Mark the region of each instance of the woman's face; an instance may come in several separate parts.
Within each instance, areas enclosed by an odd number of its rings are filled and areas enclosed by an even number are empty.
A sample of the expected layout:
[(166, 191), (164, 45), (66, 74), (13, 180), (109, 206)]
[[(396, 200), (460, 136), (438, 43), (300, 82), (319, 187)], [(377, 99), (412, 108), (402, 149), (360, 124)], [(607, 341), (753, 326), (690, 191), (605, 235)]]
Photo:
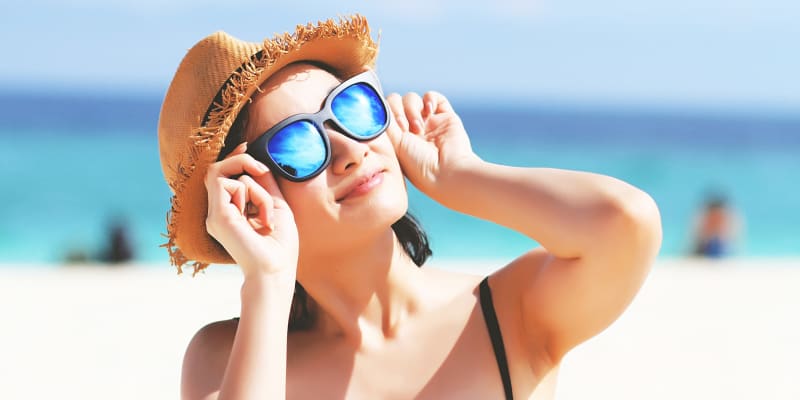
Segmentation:
[[(292, 182), (275, 176), (282, 193), (293, 212), (299, 233), (301, 251), (317, 251), (326, 252), (342, 250), (349, 246), (358, 246), (361, 241), (383, 232), (404, 215), (408, 207), (404, 178), (391, 142), (386, 134), (365, 142), (356, 141), (338, 131), (335, 125), (327, 123), (326, 130), (331, 146), (331, 162), (324, 172), (305, 182)], [(250, 106), (245, 134), (249, 143), (283, 119), (298, 113), (313, 113), (319, 111), (330, 91), (342, 82), (327, 71), (308, 64), (294, 64), (284, 68), (268, 79), (261, 87), (263, 91), (255, 96)]]

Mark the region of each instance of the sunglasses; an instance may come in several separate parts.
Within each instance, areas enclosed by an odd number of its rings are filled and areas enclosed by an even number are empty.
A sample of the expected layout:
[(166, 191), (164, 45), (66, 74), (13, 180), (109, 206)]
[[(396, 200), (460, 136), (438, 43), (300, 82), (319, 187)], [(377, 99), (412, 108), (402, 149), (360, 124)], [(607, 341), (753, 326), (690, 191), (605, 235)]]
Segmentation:
[(247, 152), (256, 159), (266, 164), (271, 171), (291, 181), (299, 182), (311, 179), (326, 169), (331, 159), (331, 144), (323, 124), (330, 121), (344, 134), (358, 141), (367, 141), (375, 138), (384, 132), (390, 123), (387, 104), (381, 93), (380, 84), (373, 71), (365, 71), (345, 81), (333, 89), (328, 95), (321, 110), (315, 113), (296, 114), (283, 120), (265, 132), (249, 145)]

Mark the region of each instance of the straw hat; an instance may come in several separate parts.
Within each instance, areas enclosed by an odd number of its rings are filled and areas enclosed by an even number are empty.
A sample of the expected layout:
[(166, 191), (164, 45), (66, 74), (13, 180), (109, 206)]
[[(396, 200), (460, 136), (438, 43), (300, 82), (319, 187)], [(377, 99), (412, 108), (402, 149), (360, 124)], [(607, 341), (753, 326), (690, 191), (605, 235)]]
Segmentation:
[(203, 180), (208, 166), (216, 160), (231, 126), (240, 111), (260, 85), (272, 74), (290, 63), (302, 60), (318, 61), (329, 65), (344, 76), (351, 76), (374, 64), (379, 46), (372, 40), (367, 20), (358, 14), (351, 17), (297, 26), (295, 32), (276, 35), (258, 44), (242, 41), (223, 32), (217, 32), (203, 39), (190, 49), (182, 60), (168, 89), (160, 113), (158, 131), (161, 164), (165, 178), (173, 193), (170, 210), (167, 215), (167, 242), (163, 245), (168, 251), (171, 262), (181, 272), (182, 266), (191, 263), (196, 273), (211, 263), (235, 263), (223, 247), (207, 233), (205, 222), (207, 215), (207, 195)]

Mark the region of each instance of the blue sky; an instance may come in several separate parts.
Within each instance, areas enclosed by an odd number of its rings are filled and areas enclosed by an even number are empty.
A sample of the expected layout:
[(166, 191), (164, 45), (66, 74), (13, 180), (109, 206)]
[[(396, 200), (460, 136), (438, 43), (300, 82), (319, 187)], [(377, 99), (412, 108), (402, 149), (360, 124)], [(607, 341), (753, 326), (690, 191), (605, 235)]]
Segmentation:
[(16, 89), (33, 87), (37, 91), (64, 90), (162, 94), (184, 52), (203, 36), (220, 29), (247, 40), (255, 41), (293, 28), (295, 24), (359, 11), (368, 17), (375, 32), (381, 31), (381, 54), (378, 67), (385, 87), (396, 91), (437, 89), (451, 95), (476, 100), (538, 101), (776, 109), (800, 113), (800, 3), (796, 0), (611, 0), (602, 2), (587, 0), (497, 0), (471, 3), (455, 0), (335, 1), (288, 1), (275, 5), (268, 1), (148, 0), (75, 0), (69, 1), (35, 0), (0, 5), (0, 52), (0, 87)]

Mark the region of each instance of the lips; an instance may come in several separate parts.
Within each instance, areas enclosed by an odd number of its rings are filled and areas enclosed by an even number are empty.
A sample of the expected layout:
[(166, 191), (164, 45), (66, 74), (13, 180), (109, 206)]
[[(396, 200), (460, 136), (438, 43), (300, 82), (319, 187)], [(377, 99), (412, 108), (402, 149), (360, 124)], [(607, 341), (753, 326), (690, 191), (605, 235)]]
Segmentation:
[(349, 182), (342, 191), (341, 194), (336, 197), (336, 201), (338, 202), (362, 196), (372, 191), (376, 187), (380, 185), (383, 181), (384, 170), (375, 170), (366, 173), (357, 175), (354, 179)]

